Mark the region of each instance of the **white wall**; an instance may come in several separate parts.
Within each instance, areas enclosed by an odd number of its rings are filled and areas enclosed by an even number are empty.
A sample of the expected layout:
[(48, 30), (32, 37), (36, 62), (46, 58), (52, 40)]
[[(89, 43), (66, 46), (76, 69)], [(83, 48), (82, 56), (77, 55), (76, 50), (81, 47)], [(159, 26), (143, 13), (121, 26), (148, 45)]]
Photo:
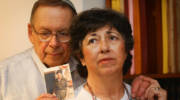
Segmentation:
[(78, 13), (82, 11), (83, 9), (83, 2), (82, 4), (83, 0), (71, 0), (74, 5), (76, 10), (77, 10)]
[(81, 11), (96, 7), (97, 9), (97, 7), (100, 8), (105, 8), (105, 0), (71, 0), (75, 6), (75, 7), (77, 11), (77, 12), (81, 12)]
[(83, 0), (83, 10), (88, 10), (86, 9), (95, 8), (93, 7), (98, 8), (105, 8), (105, 0)]
[(7, 57), (15, 54), (22, 51), (31, 46), (31, 45), (29, 42), (27, 35), (27, 23), (28, 23), (31, 10), (33, 3), (36, 0), (1, 0), (0, 3), (0, 60), (7, 58)]
[[(28, 24), (31, 11), (33, 4), (36, 0), (1, 0), (0, 3), (0, 61), (8, 57), (16, 54), (23, 51), (28, 48), (32, 46), (28, 39), (27, 30), (27, 24)], [(92, 7), (104, 7), (105, 1), (106, 0), (70, 0), (75, 4), (75, 8), (77, 9), (77, 12), (81, 12), (84, 9), (88, 9)]]

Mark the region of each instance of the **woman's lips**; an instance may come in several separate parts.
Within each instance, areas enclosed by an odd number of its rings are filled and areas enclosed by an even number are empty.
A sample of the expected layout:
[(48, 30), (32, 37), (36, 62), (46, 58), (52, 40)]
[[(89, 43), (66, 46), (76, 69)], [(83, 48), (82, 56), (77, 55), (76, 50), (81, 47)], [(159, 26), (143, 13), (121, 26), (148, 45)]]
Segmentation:
[(115, 60), (112, 58), (104, 58), (102, 59), (101, 59), (97, 62), (104, 64), (110, 63), (111, 62)]

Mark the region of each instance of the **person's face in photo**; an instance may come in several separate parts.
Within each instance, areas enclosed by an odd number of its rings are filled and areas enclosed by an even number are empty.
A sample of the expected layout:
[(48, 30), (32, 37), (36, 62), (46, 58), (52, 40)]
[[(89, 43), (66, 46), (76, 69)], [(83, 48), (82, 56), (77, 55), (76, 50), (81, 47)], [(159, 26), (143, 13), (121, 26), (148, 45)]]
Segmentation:
[(62, 78), (62, 74), (59, 72), (57, 73), (56, 74), (56, 78), (59, 80), (63, 79)]
[[(61, 37), (61, 35), (67, 37), (67, 35), (69, 36), (68, 30), (70, 26), (72, 20), (73, 14), (72, 16), (72, 11), (68, 8), (56, 7), (40, 6), (35, 13), (34, 17), (31, 24), (28, 25), (28, 29), (29, 37), (35, 49), (35, 51), (38, 55), (41, 61), (50, 67), (51, 67), (64, 64), (65, 63), (69, 60), (70, 55), (70, 51), (69, 40), (68, 41), (64, 41)], [(47, 40), (46, 38), (49, 34), (49, 38)]]

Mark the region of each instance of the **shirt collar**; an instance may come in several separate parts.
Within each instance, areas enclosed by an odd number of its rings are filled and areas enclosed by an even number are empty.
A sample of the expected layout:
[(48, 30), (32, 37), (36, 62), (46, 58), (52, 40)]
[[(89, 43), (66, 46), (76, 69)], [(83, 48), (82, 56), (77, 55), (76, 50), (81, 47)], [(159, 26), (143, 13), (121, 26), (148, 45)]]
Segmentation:
[(32, 51), (32, 57), (36, 64), (41, 73), (41, 74), (44, 78), (44, 70), (48, 69), (47, 68), (42, 62), (39, 58), (37, 54), (36, 55), (34, 48)]

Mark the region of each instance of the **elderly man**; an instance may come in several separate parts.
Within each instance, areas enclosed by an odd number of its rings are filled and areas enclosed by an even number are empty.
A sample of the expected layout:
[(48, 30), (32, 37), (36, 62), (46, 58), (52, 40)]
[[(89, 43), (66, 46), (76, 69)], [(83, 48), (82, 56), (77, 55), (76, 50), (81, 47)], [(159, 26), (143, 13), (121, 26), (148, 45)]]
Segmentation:
[(72, 18), (77, 14), (71, 2), (67, 0), (38, 0), (34, 5), (32, 11), (30, 21), (28, 25), (28, 35), (31, 42), (34, 47), (29, 49), (24, 52), (14, 56), (0, 63), (0, 100), (33, 100), (39, 96), (43, 93), (46, 93), (46, 86), (44, 78), (44, 70), (50, 67), (53, 67), (67, 63), (70, 63), (74, 87), (75, 88), (80, 85), (83, 81), (79, 76), (76, 71), (75, 65), (77, 64), (70, 55), (70, 48), (69, 43), (70, 37), (68, 33), (68, 30), (71, 23)]
[[(50, 94), (42, 94), (47, 93), (45, 80), (44, 77), (44, 70), (50, 67), (58, 66), (66, 63), (70, 63), (71, 71), (73, 82), (73, 86), (75, 89), (85, 81), (77, 74), (76, 67), (77, 63), (70, 55), (71, 50), (69, 45), (70, 37), (68, 33), (69, 26), (71, 25), (72, 18), (76, 15), (76, 11), (72, 3), (68, 0), (39, 0), (34, 3), (31, 15), (30, 22), (28, 25), (28, 35), (30, 40), (33, 45), (33, 47), (4, 61), (0, 63), (0, 100), (33, 100), (37, 98), (37, 100), (42, 100), (49, 97), (49, 100), (57, 100), (57, 98)], [(134, 93), (139, 93), (138, 96), (144, 95), (146, 89), (150, 86), (149, 81), (138, 81), (142, 79), (137, 77), (132, 88)]]

